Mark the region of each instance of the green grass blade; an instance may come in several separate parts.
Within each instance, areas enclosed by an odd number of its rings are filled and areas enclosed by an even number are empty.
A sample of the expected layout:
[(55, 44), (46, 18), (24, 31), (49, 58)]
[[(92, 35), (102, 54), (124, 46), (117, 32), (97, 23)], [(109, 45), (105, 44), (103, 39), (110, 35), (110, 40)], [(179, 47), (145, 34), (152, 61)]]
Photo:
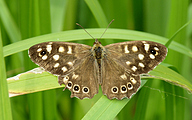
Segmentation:
[[(7, 33), (9, 39), (4, 40), (4, 42), (2, 43), (6, 44), (10, 42), (10, 40), (12, 44), (13, 43), (17, 42), (21, 40), (21, 34), (19, 29), (14, 18), (11, 13), (10, 9), (7, 6), (6, 1), (2, 0), (0, 0), (0, 17), (2, 24), (3, 25), (6, 32), (6, 35)], [(11, 55), (12, 59), (15, 59), (14, 62), (15, 63), (10, 62), (10, 63), (7, 67), (7, 68), (11, 68), (8, 66), (10, 66), (15, 69), (20, 67), (21, 65), (22, 67), (22, 62), (21, 62), (23, 59), (22, 53), (19, 53), (19, 54), (12, 56)], [(5, 34), (2, 35), (6, 36)], [(9, 71), (9, 69), (6, 70)], [(13, 64), (16, 63), (18, 64)]]
[(0, 0), (0, 16), (4, 26), (12, 42), (16, 42), (20, 40), (21, 40), (21, 36), (18, 28), (14, 20), (13, 19), (13, 18), (10, 13), (10, 12), (7, 7), (7, 5), (6, 5), (4, 0)]
[(57, 81), (57, 77), (49, 73), (44, 71), (39, 68), (37, 68), (32, 70), (18, 75), (14, 77), (8, 79), (8, 85), (9, 89), (10, 97), (19, 95), (24, 94), (28, 94), (30, 93), (42, 91), (52, 89), (63, 87), (59, 85)]
[[(166, 96), (165, 103), (165, 108), (166, 112), (165, 115), (166, 119), (173, 120), (175, 119), (173, 119), (174, 117), (174, 108), (175, 100), (174, 102), (175, 98), (174, 96), (168, 96), (167, 98)], [(164, 89), (165, 91), (172, 94), (174, 93), (174, 86), (169, 84), (166, 82), (163, 83)]]
[[(147, 88), (143, 87), (139, 94), (137, 101), (135, 114), (134, 116), (134, 120), (140, 120), (144, 118), (145, 118), (147, 111), (147, 106), (149, 102), (150, 94), (150, 92), (151, 90)], [(151, 86), (152, 84), (153, 83), (148, 81), (145, 85), (146, 86)]]
[(169, 47), (169, 46), (173, 40), (177, 35), (177, 34), (191, 23), (192, 23), (192, 19), (189, 21), (180, 28), (179, 27), (179, 31), (178, 29), (174, 34), (175, 35), (171, 35), (173, 36), (168, 40), (170, 41), (166, 41), (168, 42), (164, 45), (167, 47)]
[(8, 88), (6, 78), (6, 74), (5, 63), (3, 54), (3, 50), (1, 36), (1, 30), (0, 32), (0, 77), (1, 75), (0, 82), (0, 120), (12, 120), (12, 114), (11, 109), (10, 100), (8, 96)]
[[(104, 28), (106, 28), (107, 27), (109, 23), (105, 14), (104, 13), (104, 12), (100, 4), (97, 0), (85, 0), (85, 2), (86, 2), (88, 6), (95, 18), (99, 26), (99, 27)], [(103, 44), (109, 44), (110, 42), (108, 41), (103, 41)], [(96, 38), (98, 38), (98, 39), (102, 37), (103, 40), (103, 37), (100, 35), (102, 35), (104, 34), (99, 35), (101, 36)], [(111, 40), (111, 42), (115, 42), (112, 40)]]
[[(64, 0), (63, 2), (63, 0), (59, 0), (55, 1), (56, 0), (50, 0), (50, 10), (51, 22), (51, 26), (52, 32), (57, 32), (62, 30), (64, 18), (65, 14), (67, 14), (66, 12), (67, 4), (68, 0)], [(55, 14), (56, 13), (58, 14)]]
[[(41, 42), (52, 41), (67, 41), (82, 40), (86, 40), (90, 39), (90, 36), (83, 30), (69, 30), (71, 31), (66, 31), (62, 32), (54, 33), (49, 34), (31, 38), (14, 43), (3, 47), (4, 55), (4, 56), (8, 56), (12, 54), (26, 50), (33, 45)], [(132, 40), (144, 40), (155, 41), (164, 44), (168, 39), (163, 37), (147, 33), (137, 31), (120, 29), (113, 29), (109, 28), (103, 37), (103, 39), (113, 39)], [(192, 57), (192, 51), (188, 48), (178, 43), (174, 42), (173, 41), (169, 48), (185, 55)], [(88, 30), (90, 34), (97, 38), (99, 38), (105, 29), (101, 28), (96, 28), (98, 29), (87, 29), (87, 32)]]
[(98, 24), (101, 28), (106, 28), (108, 24), (107, 19), (105, 15), (103, 10), (102, 9), (102, 8), (97, 0), (85, 0), (86, 3), (92, 12)]
[[(187, 39), (186, 34), (186, 30), (184, 27), (186, 26), (188, 15), (188, 13), (187, 15), (189, 3), (188, 1), (178, 0), (177, 1), (171, 0), (171, 5), (170, 9), (168, 22), (166, 35), (169, 39), (172, 35), (172, 37), (168, 43), (165, 45), (169, 45), (173, 39), (174, 37), (174, 41), (184, 45), (186, 43)], [(165, 98), (165, 103), (166, 107), (165, 111), (166, 119), (173, 120), (179, 120), (184, 119), (185, 110), (184, 105), (186, 101), (187, 100), (182, 99), (182, 101), (180, 98), (173, 96), (169, 96)], [(177, 53), (174, 51), (170, 50), (165, 62), (171, 64), (177, 68), (179, 73), (181, 73), (181, 69), (185, 63), (183, 63), (183, 61), (184, 55)], [(164, 89), (164, 90), (177, 95), (177, 94), (183, 96), (184, 94), (184, 90), (181, 88), (168, 84), (170, 85), (165, 84)], [(180, 85), (183, 87), (186, 87), (184, 86)], [(179, 33), (178, 31), (179, 29)]]
[[(64, 17), (63, 19), (62, 28), (63, 26), (62, 30), (70, 30), (75, 28), (73, 27), (76, 27), (75, 23), (77, 19), (76, 18), (77, 13), (78, 15), (77, 11), (78, 13), (78, 8), (77, 6), (79, 2), (78, 0), (64, 0), (66, 5), (66, 6), (63, 12), (64, 12), (63, 17)], [(62, 6), (63, 8), (63, 4), (61, 4)]]
[(192, 92), (192, 84), (182, 76), (176, 72), (162, 65), (158, 65), (155, 69), (149, 72), (149, 75), (155, 76), (155, 77), (169, 82), (176, 85), (184, 88), (191, 92)]

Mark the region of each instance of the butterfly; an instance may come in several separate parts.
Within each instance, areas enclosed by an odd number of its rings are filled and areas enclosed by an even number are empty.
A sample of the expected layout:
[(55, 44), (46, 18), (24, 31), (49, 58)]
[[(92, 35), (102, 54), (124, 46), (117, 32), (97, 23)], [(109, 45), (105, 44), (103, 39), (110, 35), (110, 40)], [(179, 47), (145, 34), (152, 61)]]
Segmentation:
[(163, 45), (159, 43), (150, 41), (131, 41), (118, 43), (102, 46), (101, 42), (96, 38), (93, 47), (87, 45), (75, 43), (65, 42), (46, 42), (34, 45), (35, 46), (30, 47), (28, 52), (30, 57), (32, 61), (47, 71), (54, 75), (57, 75), (59, 84), (65, 84), (65, 89), (69, 89), (71, 92), (71, 97), (76, 97), (82, 99), (87, 98), (91, 98), (98, 93), (99, 85), (101, 86), (103, 94), (107, 96), (110, 100), (111, 99), (115, 98), (120, 100), (124, 98), (129, 98), (135, 93), (136, 93), (141, 83), (140, 79), (140, 75), (147, 73), (153, 69), (161, 62), (164, 60), (167, 54), (167, 48)]

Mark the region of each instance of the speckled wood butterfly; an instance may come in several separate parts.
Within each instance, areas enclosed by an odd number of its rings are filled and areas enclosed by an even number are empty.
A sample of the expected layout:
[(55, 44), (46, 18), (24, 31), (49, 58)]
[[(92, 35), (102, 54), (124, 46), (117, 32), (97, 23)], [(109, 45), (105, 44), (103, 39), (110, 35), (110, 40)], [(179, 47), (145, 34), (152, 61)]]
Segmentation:
[(58, 80), (59, 84), (65, 84), (65, 88), (69, 89), (71, 92), (71, 97), (77, 97), (81, 99), (86, 98), (91, 98), (98, 93), (99, 85), (101, 85), (102, 90), (103, 94), (107, 96), (110, 99), (116, 98), (120, 100), (126, 97), (129, 98), (135, 93), (140, 86), (140, 74), (148, 73), (148, 72), (156, 67), (159, 63), (163, 61), (166, 56), (167, 52), (167, 48), (162, 44), (150, 41), (134, 41), (124, 42), (112, 44), (106, 46), (102, 46), (100, 42), (96, 39), (94, 43), (93, 47), (87, 45), (75, 43), (65, 42), (46, 42), (34, 45), (29, 50), (29, 55), (32, 61), (49, 72), (53, 74), (58, 76)]

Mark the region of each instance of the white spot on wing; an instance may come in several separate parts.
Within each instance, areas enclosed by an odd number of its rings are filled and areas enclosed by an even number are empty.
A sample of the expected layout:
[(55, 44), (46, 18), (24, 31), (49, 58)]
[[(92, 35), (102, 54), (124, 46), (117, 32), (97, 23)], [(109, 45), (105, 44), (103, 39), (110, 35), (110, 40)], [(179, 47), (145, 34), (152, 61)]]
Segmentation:
[(122, 79), (127, 80), (127, 78), (125, 74), (124, 74), (120, 76)]
[(47, 55), (45, 55), (41, 58), (44, 60), (48, 59), (47, 58)]
[(140, 68), (141, 67), (145, 67), (143, 63), (139, 63)]
[(68, 50), (67, 54), (72, 54), (72, 47), (70, 46), (68, 46)]
[(59, 63), (56, 63), (54, 66), (54, 68), (58, 67), (59, 65)]
[(129, 65), (132, 63), (129, 61), (127, 61), (126, 64)]
[(59, 55), (54, 55), (53, 58), (55, 61), (59, 60)]
[(69, 77), (67, 76), (66, 75), (63, 79), (63, 81), (65, 84), (68, 83)]
[(130, 77), (131, 82), (134, 84), (138, 83), (137, 82), (133, 77)]
[(138, 50), (137, 46), (132, 46), (132, 50), (133, 52), (137, 52)]
[(155, 56), (152, 54), (151, 54), (148, 56), (152, 59), (155, 59)]
[(41, 53), (39, 53), (39, 56), (42, 57)]
[(72, 79), (76, 79), (80, 76), (78, 74), (77, 76), (74, 72), (72, 78)]
[(42, 48), (38, 48), (40, 49), (37, 49), (37, 53), (38, 52), (42, 51)]
[(135, 72), (137, 69), (136, 65), (135, 67), (134, 65), (131, 69)]
[(150, 45), (148, 44), (144, 44), (144, 48), (146, 52), (148, 52)]
[(144, 55), (142, 54), (138, 54), (138, 58), (141, 60), (145, 59), (144, 58)]
[(62, 67), (63, 72), (66, 72), (67, 70), (68, 69), (64, 66), (65, 67)]
[(157, 52), (159, 49), (160, 48), (154, 47), (154, 48)]
[(52, 49), (52, 45), (47, 45), (47, 47), (46, 48), (49, 53), (51, 53)]
[(59, 47), (59, 52), (64, 52), (64, 47), (62, 46)]
[(129, 53), (128, 46), (129, 45), (125, 45), (124, 49), (125, 53)]
[(70, 66), (73, 66), (73, 63), (71, 62), (66, 63)]

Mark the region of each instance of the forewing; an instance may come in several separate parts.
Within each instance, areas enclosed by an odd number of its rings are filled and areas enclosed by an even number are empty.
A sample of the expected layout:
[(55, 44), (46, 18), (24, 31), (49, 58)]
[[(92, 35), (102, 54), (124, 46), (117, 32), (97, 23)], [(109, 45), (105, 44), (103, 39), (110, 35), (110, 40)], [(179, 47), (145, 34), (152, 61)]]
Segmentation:
[(128, 42), (124, 42), (120, 43), (112, 44), (105, 46), (106, 49), (108, 53), (107, 57), (108, 56), (112, 57), (116, 62), (122, 66), (131, 74), (138, 75), (138, 74), (147, 73), (151, 70), (161, 62), (165, 59), (167, 52), (167, 48), (163, 45), (159, 43), (148, 41), (130, 41)]
[(102, 83), (101, 85), (103, 94), (105, 95), (110, 99), (116, 98), (120, 100), (126, 97), (129, 98), (135, 93), (140, 86), (140, 76), (138, 75), (132, 75), (128, 72), (127, 72), (125, 68), (120, 65), (120, 64), (115, 61), (110, 57), (104, 57), (103, 61), (102, 62)]
[(74, 43), (64, 42), (44, 42), (30, 47), (29, 51), (29, 55), (32, 61), (38, 65), (43, 68), (47, 71), (55, 75), (66, 75), (73, 71), (74, 70), (82, 63), (87, 56), (90, 56), (91, 53), (90, 52), (91, 47), (86, 45)]
[(59, 84), (65, 84), (65, 88), (69, 89), (71, 92), (71, 97), (76, 97), (81, 99), (86, 98), (92, 98), (96, 93), (97, 95), (99, 87), (98, 80), (98, 67), (96, 62), (93, 56), (89, 56), (85, 61), (80, 64), (73, 72), (65, 76), (58, 76)]

